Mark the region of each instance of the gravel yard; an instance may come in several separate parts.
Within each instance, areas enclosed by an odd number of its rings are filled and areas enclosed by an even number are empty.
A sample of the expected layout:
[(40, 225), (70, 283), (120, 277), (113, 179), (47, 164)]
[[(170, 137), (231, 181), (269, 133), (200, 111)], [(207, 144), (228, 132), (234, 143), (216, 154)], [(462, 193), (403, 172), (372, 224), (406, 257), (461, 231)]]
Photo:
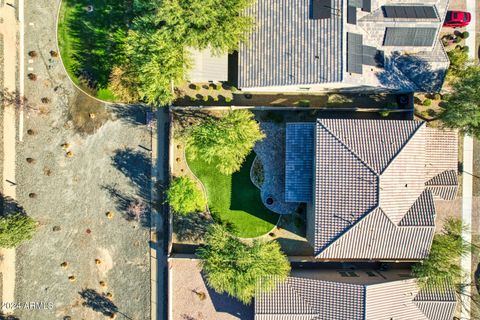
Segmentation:
[(33, 108), (25, 116), (24, 141), (17, 143), (17, 201), (40, 224), (36, 235), (17, 250), (17, 265), (16, 302), (53, 302), (53, 308), (44, 310), (17, 310), (15, 315), (22, 319), (37, 320), (62, 319), (66, 316), (76, 319), (103, 319), (115, 313), (119, 318), (144, 320), (150, 318), (150, 296), (149, 223), (148, 210), (137, 219), (127, 208), (137, 201), (141, 208), (150, 201), (150, 133), (145, 124), (145, 112), (140, 106), (108, 106), (87, 97), (75, 90), (65, 74), (59, 58), (55, 56), (55, 17), (59, 1), (39, 0), (26, 3), (26, 52), (34, 50), (39, 54), (26, 64), (26, 68), (37, 75), (37, 81), (26, 80), (26, 95)]

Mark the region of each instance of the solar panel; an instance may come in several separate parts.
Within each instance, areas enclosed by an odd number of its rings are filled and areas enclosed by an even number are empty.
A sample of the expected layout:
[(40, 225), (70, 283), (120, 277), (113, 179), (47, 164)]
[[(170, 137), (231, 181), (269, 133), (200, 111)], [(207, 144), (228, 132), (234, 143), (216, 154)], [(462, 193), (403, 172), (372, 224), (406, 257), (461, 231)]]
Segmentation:
[(371, 0), (363, 0), (363, 2), (362, 11), (367, 12), (371, 12)]
[(383, 8), (384, 17), (389, 18), (402, 18), (423, 19), (437, 19), (438, 17), (436, 12), (434, 6), (397, 6), (389, 5), (381, 7)]
[(331, 18), (332, 14), (333, 7), (332, 6), (332, 0), (312, 0), (312, 2), (311, 15), (312, 19), (327, 19)]
[(436, 28), (419, 28), (391, 27), (387, 27), (383, 44), (385, 46), (432, 46), (435, 40)]
[(348, 6), (347, 9), (347, 23), (356, 25), (357, 19), (357, 13), (356, 15), (357, 8), (353, 6)]
[(363, 52), (363, 39), (361, 34), (347, 33), (347, 72), (362, 74)]
[(384, 52), (376, 49), (375, 47), (367, 46), (364, 45), (363, 48), (362, 64), (367, 65), (379, 67), (383, 67), (384, 63)]
[(348, 2), (348, 6), (351, 6), (357, 8), (362, 8), (363, 6), (363, 0), (349, 0)]

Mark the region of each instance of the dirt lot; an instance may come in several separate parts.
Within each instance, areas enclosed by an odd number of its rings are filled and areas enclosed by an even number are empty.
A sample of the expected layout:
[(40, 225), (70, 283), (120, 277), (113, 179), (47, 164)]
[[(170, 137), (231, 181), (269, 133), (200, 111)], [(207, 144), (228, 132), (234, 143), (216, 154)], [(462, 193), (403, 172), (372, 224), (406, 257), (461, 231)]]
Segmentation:
[(26, 51), (35, 50), (38, 54), (26, 67), (37, 75), (37, 81), (26, 80), (26, 94), (32, 109), (26, 114), (24, 142), (17, 143), (17, 201), (39, 224), (38, 231), (32, 240), (27, 242), (17, 250), (17, 278), (15, 300), (19, 302), (29, 301), (53, 303), (53, 308), (45, 310), (17, 310), (16, 315), (22, 319), (37, 320), (62, 319), (67, 316), (77, 319), (104, 319), (112, 314), (122, 314), (131, 319), (149, 319), (150, 306), (149, 216), (146, 212), (136, 221), (126, 208), (136, 200), (145, 204), (149, 202), (150, 188), (150, 133), (145, 124), (145, 113), (143, 107), (125, 106), (108, 106), (90, 99), (75, 90), (63, 70), (59, 59), (49, 52), (55, 49), (55, 17), (58, 1), (42, 0), (26, 4)]

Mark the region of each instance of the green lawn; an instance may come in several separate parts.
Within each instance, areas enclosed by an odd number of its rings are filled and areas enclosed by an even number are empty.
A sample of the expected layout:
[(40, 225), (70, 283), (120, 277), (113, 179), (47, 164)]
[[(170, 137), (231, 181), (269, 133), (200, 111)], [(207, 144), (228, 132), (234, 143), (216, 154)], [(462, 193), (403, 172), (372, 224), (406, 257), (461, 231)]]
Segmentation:
[(247, 238), (259, 236), (267, 233), (275, 226), (278, 220), (278, 215), (265, 207), (261, 201), (260, 190), (253, 185), (250, 179), (250, 169), (256, 154), (252, 152), (247, 158), (240, 171), (229, 176), (219, 173), (214, 166), (203, 162), (199, 157), (193, 161), (187, 154), (187, 157), (189, 166), (194, 173), (203, 183), (207, 190), (208, 204), (211, 211), (217, 213), (223, 221), (231, 223), (235, 228), (236, 234), (241, 237)]
[[(84, 90), (101, 99), (109, 101), (116, 101), (115, 96), (108, 89), (108, 82), (112, 67), (122, 59), (119, 48), (123, 42), (131, 19), (130, 1), (126, 0), (63, 0), (61, 4), (58, 26), (58, 39), (60, 51), (65, 68), (72, 80)], [(89, 13), (86, 9), (88, 5), (93, 5), (93, 11)]]

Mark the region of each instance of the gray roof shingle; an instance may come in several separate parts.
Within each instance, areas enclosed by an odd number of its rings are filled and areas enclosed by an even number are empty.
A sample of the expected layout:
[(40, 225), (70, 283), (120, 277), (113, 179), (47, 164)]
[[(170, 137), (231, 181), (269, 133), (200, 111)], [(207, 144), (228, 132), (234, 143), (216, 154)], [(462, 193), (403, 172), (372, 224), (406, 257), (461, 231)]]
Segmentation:
[[(343, 16), (332, 9), (331, 19), (310, 19), (311, 6), (312, 0), (258, 0), (245, 14), (254, 17), (256, 24), (256, 28), (250, 35), (246, 44), (241, 44), (239, 52), (239, 87), (243, 88), (309, 84), (336, 82), (342, 81), (343, 64), (342, 59), (342, 46), (343, 36), (342, 32)], [(332, 8), (342, 9), (342, 0), (332, 0)]]

